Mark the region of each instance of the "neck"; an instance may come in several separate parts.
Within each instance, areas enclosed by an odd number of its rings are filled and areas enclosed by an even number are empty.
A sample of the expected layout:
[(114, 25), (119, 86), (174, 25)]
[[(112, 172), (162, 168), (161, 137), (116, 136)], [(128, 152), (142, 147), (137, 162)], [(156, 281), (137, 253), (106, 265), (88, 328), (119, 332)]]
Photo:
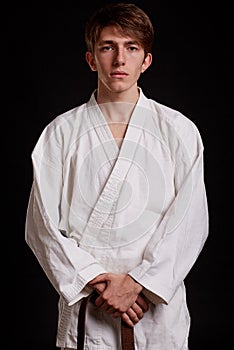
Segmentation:
[(128, 124), (130, 118), (135, 106), (136, 105), (132, 103), (120, 102), (108, 102), (110, 103), (105, 103), (99, 104), (99, 106), (108, 123), (119, 123)]
[(114, 102), (124, 102), (134, 104), (136, 104), (139, 98), (139, 90), (136, 84), (127, 90), (123, 91), (111, 91), (107, 89), (101, 84), (99, 84), (98, 87), (96, 97), (98, 105), (99, 104)]
[(134, 108), (139, 98), (139, 90), (137, 85), (132, 86), (131, 88), (125, 91), (118, 92), (114, 92), (104, 88), (101, 83), (98, 87), (96, 95), (96, 99), (102, 112), (106, 119), (110, 123), (121, 123), (128, 124), (130, 118)]

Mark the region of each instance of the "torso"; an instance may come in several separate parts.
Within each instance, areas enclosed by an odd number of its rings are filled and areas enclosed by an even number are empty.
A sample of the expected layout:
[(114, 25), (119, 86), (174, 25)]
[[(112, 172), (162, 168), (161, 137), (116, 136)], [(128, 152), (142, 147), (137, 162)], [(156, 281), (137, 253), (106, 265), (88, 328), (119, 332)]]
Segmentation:
[(127, 130), (128, 124), (122, 123), (112, 123), (114, 124), (109, 124), (109, 127), (111, 132), (119, 147), (121, 146), (123, 140)]

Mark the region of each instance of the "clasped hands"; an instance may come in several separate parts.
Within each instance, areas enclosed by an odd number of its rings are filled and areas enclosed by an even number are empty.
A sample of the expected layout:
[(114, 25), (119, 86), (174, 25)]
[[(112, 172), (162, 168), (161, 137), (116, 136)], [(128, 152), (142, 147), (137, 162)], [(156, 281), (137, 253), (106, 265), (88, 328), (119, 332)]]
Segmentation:
[(95, 302), (96, 306), (111, 315), (115, 318), (120, 317), (131, 327), (132, 327), (144, 317), (144, 313), (149, 309), (148, 301), (140, 294), (143, 288), (140, 284), (135, 281), (129, 274), (123, 274), (105, 273), (99, 275), (89, 282), (88, 285), (98, 292), (99, 296), (97, 298)]

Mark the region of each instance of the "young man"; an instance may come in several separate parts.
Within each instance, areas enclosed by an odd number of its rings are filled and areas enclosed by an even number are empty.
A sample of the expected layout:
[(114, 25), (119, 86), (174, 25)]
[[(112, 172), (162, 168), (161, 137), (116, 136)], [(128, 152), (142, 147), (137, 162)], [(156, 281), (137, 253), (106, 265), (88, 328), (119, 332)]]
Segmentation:
[(45, 128), (32, 154), (34, 177), (26, 219), (26, 240), (60, 297), (57, 339), (56, 346), (63, 348), (76, 348), (84, 341), (77, 334), (78, 317), (82, 300), (94, 291), (97, 297), (87, 304), (85, 331), (85, 349), (121, 350), (121, 324), (125, 323), (134, 330), (134, 345), (136, 350), (187, 350), (190, 320), (186, 302), (184, 280), (200, 253), (208, 234), (208, 215), (203, 173), (203, 147), (200, 135), (195, 125), (181, 113), (147, 98), (138, 85), (139, 76), (151, 65), (152, 59), (151, 49), (153, 41), (154, 30), (148, 17), (136, 4), (109, 4), (93, 15), (86, 27), (87, 61), (91, 69), (97, 73), (97, 87), (88, 102), (57, 117)]

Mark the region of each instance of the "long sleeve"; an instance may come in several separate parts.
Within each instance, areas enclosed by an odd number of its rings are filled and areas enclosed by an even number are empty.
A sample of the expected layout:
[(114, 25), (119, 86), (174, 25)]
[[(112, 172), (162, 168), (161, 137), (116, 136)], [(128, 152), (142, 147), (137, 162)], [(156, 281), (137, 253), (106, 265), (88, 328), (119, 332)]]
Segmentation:
[[(203, 162), (203, 144), (199, 133), (196, 127), (192, 124), (193, 128), (188, 130), (185, 129), (178, 142), (174, 142), (175, 156), (175, 197), (152, 236), (146, 247), (143, 259), (141, 264), (129, 271), (129, 274), (145, 288), (144, 293), (152, 302), (156, 303), (163, 300), (165, 303), (169, 303), (177, 288), (183, 281), (198, 257), (202, 249), (208, 235), (208, 210), (206, 193), (204, 181)], [(184, 156), (186, 152), (188, 157)]]
[[(78, 247), (77, 243), (73, 238), (65, 237), (61, 232), (59, 228), (61, 199), (63, 183), (62, 166), (56, 158), (49, 157), (45, 154), (45, 150), (48, 151), (48, 147), (41, 146), (46, 138), (43, 132), (42, 137), (32, 155), (34, 177), (27, 212), (25, 238), (27, 243), (35, 255), (44, 271), (57, 292), (71, 305), (83, 297), (89, 294), (91, 290), (85, 285), (98, 274), (106, 272), (90, 254)], [(43, 151), (39, 148), (42, 147)]]

